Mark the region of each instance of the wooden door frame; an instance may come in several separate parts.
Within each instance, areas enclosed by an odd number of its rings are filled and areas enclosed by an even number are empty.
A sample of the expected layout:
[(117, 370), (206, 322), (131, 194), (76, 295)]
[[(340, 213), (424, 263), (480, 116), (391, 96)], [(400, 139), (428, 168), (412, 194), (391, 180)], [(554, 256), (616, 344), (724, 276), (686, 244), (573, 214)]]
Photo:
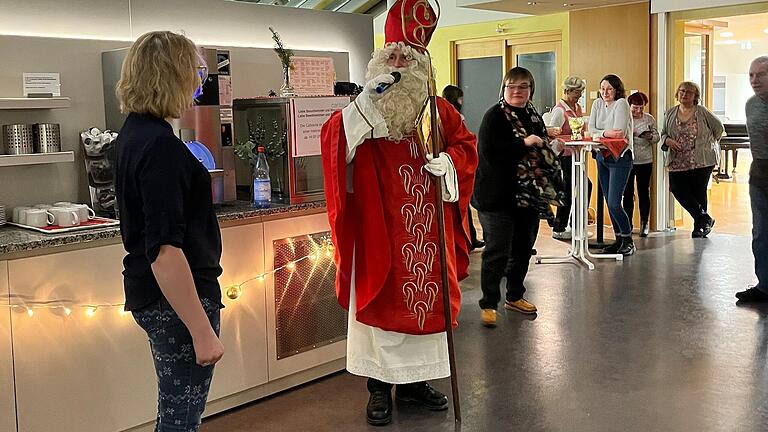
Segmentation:
[(684, 25), (684, 38), (690, 35), (699, 35), (706, 44), (706, 55), (704, 59), (706, 63), (706, 79), (704, 91), (704, 97), (703, 104), (710, 110), (712, 110), (713, 100), (713, 92), (714, 66), (713, 62), (714, 46), (714, 26), (705, 24), (697, 25), (689, 22)]
[(451, 68), (450, 72), (451, 84), (458, 85), (458, 61), (466, 59), (495, 57), (502, 56), (502, 77), (510, 69), (509, 46), (552, 42), (559, 44), (556, 53), (556, 58), (558, 70), (558, 77), (561, 77), (563, 60), (562, 31), (558, 30), (553, 31), (533, 32), (466, 39), (451, 41), (450, 46)]

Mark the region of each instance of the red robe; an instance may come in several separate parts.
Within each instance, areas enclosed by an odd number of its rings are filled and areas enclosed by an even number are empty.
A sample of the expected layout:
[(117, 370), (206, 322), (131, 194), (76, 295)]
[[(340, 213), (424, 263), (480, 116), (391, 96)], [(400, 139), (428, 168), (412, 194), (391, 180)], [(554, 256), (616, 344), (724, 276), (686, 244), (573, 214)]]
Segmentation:
[[(406, 334), (431, 334), (445, 331), (435, 205), (435, 179), (422, 168), (426, 162), (414, 136), (396, 142), (384, 138), (367, 139), (357, 147), (353, 162), (353, 193), (347, 193), (346, 140), (341, 112), (336, 112), (322, 127), (321, 142), (327, 209), (335, 251), (337, 297), (343, 307), (348, 310), (353, 257), (355, 266), (356, 320), (366, 325)], [(470, 239), (467, 213), (477, 162), (476, 138), (466, 127), (458, 112), (445, 100), (437, 98), (445, 142), (443, 151), (449, 154), (456, 169), (459, 188), (459, 202), (444, 204), (448, 273), (451, 298), (452, 326), (456, 326), (461, 299), (458, 281), (468, 276)]]

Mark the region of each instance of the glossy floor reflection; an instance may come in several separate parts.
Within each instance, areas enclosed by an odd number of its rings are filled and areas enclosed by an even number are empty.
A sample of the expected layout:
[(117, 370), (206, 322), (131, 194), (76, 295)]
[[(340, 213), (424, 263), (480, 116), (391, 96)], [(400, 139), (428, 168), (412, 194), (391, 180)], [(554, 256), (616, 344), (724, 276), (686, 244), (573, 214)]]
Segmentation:
[[(535, 319), (501, 310), (497, 329), (481, 328), (478, 309), (480, 253), (473, 254), (471, 277), (463, 283), (464, 305), (456, 338), (464, 422), (455, 430), (452, 412), (431, 413), (409, 406), (396, 406), (392, 425), (372, 428), (365, 423), (364, 410), (367, 399), (365, 380), (343, 372), (207, 420), (201, 431), (455, 431), (665, 431), (768, 431), (768, 374), (766, 358), (768, 347), (768, 310), (736, 307), (733, 294), (753, 282), (749, 237), (715, 233), (708, 239), (691, 239), (685, 231), (673, 235), (653, 234), (649, 239), (637, 239), (638, 253), (622, 263), (600, 262), (592, 273), (577, 265), (532, 265), (527, 296), (541, 311)], [(565, 250), (565, 244), (541, 235), (536, 245), (540, 252), (551, 253)], [(449, 381), (440, 380), (433, 385), (449, 394)]]

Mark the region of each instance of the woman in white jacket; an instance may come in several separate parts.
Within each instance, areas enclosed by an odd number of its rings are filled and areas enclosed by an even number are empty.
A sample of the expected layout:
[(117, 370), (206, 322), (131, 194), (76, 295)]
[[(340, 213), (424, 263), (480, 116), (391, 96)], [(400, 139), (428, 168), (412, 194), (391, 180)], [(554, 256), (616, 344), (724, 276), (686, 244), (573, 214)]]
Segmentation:
[(629, 105), (626, 98), (624, 85), (618, 76), (610, 74), (605, 76), (600, 83), (600, 99), (593, 101), (589, 125), (590, 134), (608, 138), (623, 138), (627, 140), (627, 145), (617, 159), (612, 155), (605, 156), (602, 151), (597, 153), (598, 178), (606, 199), (616, 239), (615, 243), (605, 248), (603, 253), (620, 253), (626, 256), (632, 255), (636, 250), (631, 235), (631, 224), (628, 216), (622, 207), (622, 197), (632, 168), (633, 158), (633, 124)]

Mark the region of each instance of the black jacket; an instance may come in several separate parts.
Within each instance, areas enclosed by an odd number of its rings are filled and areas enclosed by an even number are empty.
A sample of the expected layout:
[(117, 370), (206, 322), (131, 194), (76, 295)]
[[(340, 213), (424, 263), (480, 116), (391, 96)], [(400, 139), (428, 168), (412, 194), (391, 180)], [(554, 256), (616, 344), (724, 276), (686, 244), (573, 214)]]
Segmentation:
[(171, 245), (182, 249), (189, 264), (198, 295), (220, 304), (221, 294), (218, 278), (222, 273), (220, 262), (222, 247), (219, 227), (212, 203), (210, 174), (175, 135), (169, 123), (162, 119), (146, 114), (131, 113), (127, 118), (117, 139), (116, 193), (119, 210), (122, 239), (127, 255), (124, 259), (124, 286), (126, 298), (125, 310), (138, 310), (158, 300), (162, 294), (151, 267), (162, 245)]
[[(483, 118), (478, 135), (478, 150), (479, 162), (475, 177), (472, 205), (480, 211), (513, 211), (517, 206), (515, 195), (517, 191), (518, 179), (517, 171), (519, 162), (526, 153), (527, 149), (522, 139), (515, 136), (512, 124), (507, 119), (499, 104), (496, 104), (487, 111)], [(527, 129), (531, 126), (528, 120), (521, 118)], [(541, 130), (546, 131), (545, 128), (540, 127)], [(536, 134), (542, 136), (541, 132)]]

